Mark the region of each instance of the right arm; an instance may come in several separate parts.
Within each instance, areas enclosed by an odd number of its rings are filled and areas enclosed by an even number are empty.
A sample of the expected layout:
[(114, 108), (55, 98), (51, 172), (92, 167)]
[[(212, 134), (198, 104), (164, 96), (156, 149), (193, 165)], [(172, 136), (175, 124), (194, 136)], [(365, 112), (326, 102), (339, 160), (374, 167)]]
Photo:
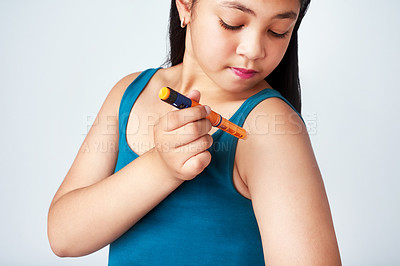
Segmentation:
[[(205, 150), (211, 146), (212, 139), (208, 132), (211, 126), (208, 120), (204, 119), (207, 114), (204, 107), (196, 107), (169, 112), (166, 116), (162, 117), (154, 127), (154, 139), (156, 146), (133, 161), (113, 175), (117, 159), (118, 149), (111, 147), (118, 147), (118, 111), (121, 98), (124, 91), (137, 75), (130, 75), (118, 82), (108, 95), (63, 182), (54, 197), (49, 209), (48, 218), (48, 237), (53, 252), (60, 257), (71, 257), (87, 255), (109, 244), (119, 237), (186, 180), (193, 178), (207, 166), (210, 160), (210, 154)], [(100, 145), (110, 148), (105, 151), (96, 149)], [(158, 144), (166, 144), (170, 148), (166, 150), (156, 148), (167, 146)], [(112, 122), (115, 126), (110, 133), (109, 127)], [(179, 149), (190, 146), (198, 149)], [(178, 134), (164, 134), (176, 130)], [(183, 129), (186, 135), (178, 136)], [(189, 115), (192, 121), (186, 121)], [(189, 129), (194, 134), (187, 134)], [(181, 147), (176, 143), (184, 143)]]

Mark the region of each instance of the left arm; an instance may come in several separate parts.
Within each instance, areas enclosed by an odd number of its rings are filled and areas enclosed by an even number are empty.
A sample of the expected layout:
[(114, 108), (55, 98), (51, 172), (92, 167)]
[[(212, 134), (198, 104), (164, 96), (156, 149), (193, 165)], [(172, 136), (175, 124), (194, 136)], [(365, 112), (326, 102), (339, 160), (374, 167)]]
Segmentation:
[(278, 98), (271, 98), (259, 104), (250, 114), (247, 121), (254, 121), (254, 128), (250, 132), (248, 140), (238, 143), (237, 161), (239, 172), (247, 185), (250, 193), (255, 214), (260, 230), (263, 246), (265, 261), (266, 265), (341, 265), (341, 261), (333, 224), (330, 209), (321, 175), (310, 142), (306, 127), (298, 116), (288, 105)]

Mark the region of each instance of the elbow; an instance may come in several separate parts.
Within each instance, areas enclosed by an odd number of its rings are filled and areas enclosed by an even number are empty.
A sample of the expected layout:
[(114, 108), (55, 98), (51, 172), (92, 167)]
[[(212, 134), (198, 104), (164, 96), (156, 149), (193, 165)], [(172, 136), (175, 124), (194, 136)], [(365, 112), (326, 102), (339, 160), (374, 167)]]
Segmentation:
[(62, 258), (67, 257), (75, 257), (82, 256), (77, 249), (80, 246), (75, 243), (72, 237), (71, 231), (68, 230), (68, 226), (69, 222), (64, 219), (61, 219), (58, 214), (57, 210), (52, 202), (48, 212), (47, 223), (47, 235), (51, 250), (57, 256)]
[(63, 241), (62, 234), (56, 229), (60, 227), (59, 225), (58, 227), (56, 221), (55, 223), (54, 211), (51, 206), (49, 210), (49, 211), (47, 219), (47, 235), (50, 246), (51, 249), (56, 256), (61, 257), (68, 257), (68, 248), (66, 248), (65, 241)]
[(70, 250), (64, 245), (58, 241), (54, 239), (49, 236), (49, 241), (50, 247), (54, 254), (59, 257), (63, 258), (64, 257), (71, 257), (70, 252)]
[(61, 258), (70, 257), (80, 257), (88, 255), (98, 250), (103, 247), (91, 246), (89, 245), (83, 241), (79, 241), (79, 243), (77, 242), (61, 238), (53, 237), (52, 237), (50, 233), (48, 238), (51, 250), (57, 256)]
[(47, 223), (47, 235), (51, 250), (57, 256), (62, 258), (65, 257), (81, 257), (93, 253), (106, 245), (102, 245), (97, 238), (92, 238), (93, 235), (91, 231), (92, 228), (86, 223), (81, 223), (77, 217), (72, 217), (67, 213), (60, 210), (60, 206), (56, 207), (53, 205), (49, 208)]
[(76, 257), (76, 256), (67, 241), (61, 237), (58, 236), (54, 229), (49, 228), (48, 226), (48, 238), (51, 250), (57, 256), (62, 258), (67, 257)]
[(72, 233), (61, 226), (57, 226), (53, 225), (49, 221), (47, 231), (49, 244), (52, 251), (55, 255), (62, 258), (69, 257), (79, 257), (87, 255), (92, 253), (100, 249), (98, 246), (94, 246), (90, 243), (86, 241), (84, 237), (80, 234)]
[(50, 247), (53, 253), (57, 256), (61, 258), (70, 257), (78, 257), (90, 254), (90, 252), (86, 252), (78, 247), (80, 246), (60, 237), (57, 237), (49, 233), (48, 236)]
[(72, 256), (68, 256), (68, 250), (66, 250), (62, 248), (61, 247), (54, 244), (55, 243), (50, 242), (50, 245), (51, 249), (55, 255), (61, 258), (67, 257), (71, 257)]
[(67, 235), (71, 235), (63, 230), (62, 231), (63, 226), (52, 220), (49, 215), (47, 226), (47, 234), (50, 247), (53, 253), (57, 256), (62, 258), (65, 257), (75, 257), (82, 256), (78, 249), (79, 245), (78, 245)]

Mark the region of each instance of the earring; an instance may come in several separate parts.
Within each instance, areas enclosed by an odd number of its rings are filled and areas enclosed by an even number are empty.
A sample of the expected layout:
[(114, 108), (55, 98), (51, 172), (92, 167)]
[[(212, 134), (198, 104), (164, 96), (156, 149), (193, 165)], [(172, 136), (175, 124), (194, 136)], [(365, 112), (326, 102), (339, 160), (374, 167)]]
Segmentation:
[(181, 25), (180, 23), (181, 28), (185, 28), (186, 24), (185, 26), (185, 17), (183, 17), (181, 21)]

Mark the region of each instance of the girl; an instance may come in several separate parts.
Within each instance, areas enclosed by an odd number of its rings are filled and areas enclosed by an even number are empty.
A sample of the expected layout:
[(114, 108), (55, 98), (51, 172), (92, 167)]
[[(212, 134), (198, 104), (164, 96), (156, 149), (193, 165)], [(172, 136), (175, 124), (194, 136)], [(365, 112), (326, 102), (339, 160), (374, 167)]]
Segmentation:
[[(322, 180), (300, 112), (300, 98), (297, 56), (297, 31), (310, 0), (172, 0), (170, 17), (171, 67), (151, 69), (130, 75), (118, 82), (108, 95), (74, 162), (51, 203), (48, 218), (48, 235), (53, 252), (59, 256), (84, 256), (110, 244), (109, 265), (268, 265), (341, 265), (340, 258), (329, 206)], [(159, 100), (157, 91), (166, 85), (204, 104), (200, 106), (177, 110)], [(248, 139), (240, 140), (216, 128), (205, 118), (210, 113), (210, 108), (248, 131)], [(106, 152), (97, 150), (99, 144), (110, 148)]]

